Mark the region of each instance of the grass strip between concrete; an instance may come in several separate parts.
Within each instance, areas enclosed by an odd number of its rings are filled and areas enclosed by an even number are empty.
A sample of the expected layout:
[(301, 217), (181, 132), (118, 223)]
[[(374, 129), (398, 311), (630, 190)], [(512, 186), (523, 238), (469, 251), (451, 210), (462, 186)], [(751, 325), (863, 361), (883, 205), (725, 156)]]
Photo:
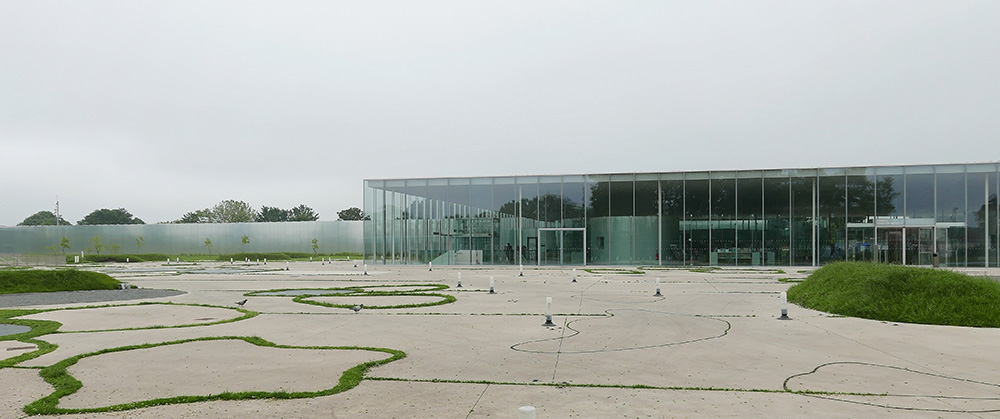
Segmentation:
[[(71, 357), (43, 369), (39, 372), (43, 379), (55, 388), (54, 392), (24, 407), (24, 412), (31, 415), (43, 414), (95, 413), (127, 410), (171, 404), (189, 403), (222, 400), (284, 399), (310, 398), (341, 393), (357, 386), (370, 368), (405, 358), (405, 352), (387, 348), (353, 347), (303, 346), (279, 345), (256, 336), (218, 336), (179, 340), (166, 342), (125, 346), (101, 350)], [(198, 341), (216, 341), (218, 340), (241, 340), (258, 346), (291, 349), (330, 350), (359, 350), (381, 352), (391, 355), (387, 358), (360, 364), (345, 371), (335, 387), (311, 392), (271, 392), (263, 391), (229, 392), (207, 395), (196, 395), (161, 398), (94, 408), (63, 409), (58, 407), (59, 399), (74, 393), (84, 385), (68, 373), (67, 368), (77, 363), (80, 359), (103, 354), (187, 343)]]

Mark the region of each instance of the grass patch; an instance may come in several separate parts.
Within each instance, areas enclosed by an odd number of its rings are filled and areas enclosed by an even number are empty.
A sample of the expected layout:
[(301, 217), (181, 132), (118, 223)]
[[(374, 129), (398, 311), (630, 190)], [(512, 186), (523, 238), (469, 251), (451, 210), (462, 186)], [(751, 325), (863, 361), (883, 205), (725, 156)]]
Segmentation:
[[(311, 398), (341, 393), (357, 386), (370, 368), (404, 358), (406, 354), (402, 351), (384, 348), (354, 347), (298, 346), (281, 345), (256, 337), (231, 336), (189, 339), (160, 343), (126, 346), (101, 350), (72, 357), (41, 370), (40, 375), (55, 388), (54, 392), (24, 407), (24, 412), (30, 415), (47, 414), (89, 413), (119, 411), (171, 404), (200, 402), (217, 400), (282, 399)], [(337, 386), (327, 389), (310, 392), (269, 392), (263, 391), (229, 392), (207, 395), (180, 396), (140, 401), (96, 408), (66, 409), (57, 407), (59, 399), (74, 393), (82, 387), (82, 383), (67, 373), (67, 368), (75, 364), (82, 358), (104, 354), (198, 341), (214, 341), (216, 340), (242, 340), (258, 346), (294, 349), (337, 350), (360, 350), (381, 352), (391, 354), (388, 358), (360, 364), (343, 372)]]
[(19, 325), (31, 327), (31, 331), (10, 335), (0, 337), (0, 341), (13, 340), (29, 344), (33, 344), (37, 346), (36, 350), (6, 359), (0, 360), (0, 368), (12, 367), (19, 363), (32, 359), (53, 351), (57, 348), (57, 345), (47, 342), (39, 340), (33, 338), (54, 332), (62, 325), (58, 322), (52, 321), (17, 319), (11, 318), (38, 313), (46, 310), (7, 309), (9, 310), (0, 310), (0, 323)]
[(50, 270), (8, 270), (0, 271), (0, 294), (65, 291), (90, 290), (115, 290), (120, 282), (105, 274), (101, 273), (70, 269)]
[(1000, 327), (1000, 283), (987, 278), (975, 277), (955, 272), (926, 268), (910, 267), (859, 262), (840, 262), (827, 265), (817, 270), (803, 282), (788, 289), (789, 301), (808, 308), (841, 315), (886, 321), (923, 324), (980, 327)]

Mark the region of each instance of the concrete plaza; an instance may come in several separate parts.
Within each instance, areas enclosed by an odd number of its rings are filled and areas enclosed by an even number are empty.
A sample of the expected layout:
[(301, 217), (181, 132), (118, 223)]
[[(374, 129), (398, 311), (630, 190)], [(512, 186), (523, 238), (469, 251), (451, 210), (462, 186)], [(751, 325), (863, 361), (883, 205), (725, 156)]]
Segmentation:
[[(187, 293), (173, 297), (108, 303), (116, 307), (58, 310), (25, 317), (57, 321), (63, 324), (59, 332), (38, 338), (58, 345), (58, 350), (18, 364), (22, 367), (44, 367), (82, 353), (130, 345), (215, 336), (256, 336), (280, 345), (378, 347), (405, 351), (405, 358), (371, 369), (357, 387), (335, 395), (289, 400), (208, 401), (105, 413), (65, 415), (68, 418), (147, 417), (516, 418), (519, 405), (537, 407), (538, 418), (658, 418), (658, 417), (990, 417), (1000, 412), (1000, 329), (928, 326), (839, 317), (790, 305), (790, 320), (779, 320), (781, 292), (806, 276), (810, 268), (722, 268), (698, 273), (686, 269), (644, 269), (636, 275), (598, 267), (593, 273), (567, 267), (526, 267), (523, 278), (515, 266), (368, 266), (368, 275), (354, 262), (292, 262), (234, 267), (228, 263), (107, 265), (92, 268), (143, 288), (176, 289)], [(227, 391), (317, 391), (335, 386), (342, 373), (351, 366), (388, 357), (384, 352), (260, 347), (238, 340), (201, 341), (89, 356), (67, 370), (84, 384), (77, 392), (60, 400), (60, 408), (92, 408), (183, 395), (209, 395)], [(359, 312), (292, 301), (292, 296), (243, 296), (252, 290), (353, 287), (379, 291), (415, 291), (415, 284), (448, 284), (451, 288), (433, 292), (451, 295), (458, 299), (449, 304), (415, 308), (363, 309)], [(24, 417), (23, 407), (53, 391), (34, 368), (0, 368), (0, 417)], [(314, 301), (367, 306), (421, 304), (439, 300), (432, 296), (314, 296)], [(234, 302), (249, 299), (244, 308), (261, 314), (242, 321), (210, 324), (240, 316), (239, 311), (195, 305), (136, 305), (141, 300), (236, 308)], [(0, 341), (0, 359), (19, 355), (26, 351), (22, 342)], [(553, 297), (554, 327), (543, 327), (546, 297)], [(30, 307), (94, 306), (94, 303)], [(656, 279), (660, 279), (662, 296), (655, 296)], [(495, 294), (488, 293), (491, 275), (495, 281)], [(149, 328), (206, 323), (204, 326)]]

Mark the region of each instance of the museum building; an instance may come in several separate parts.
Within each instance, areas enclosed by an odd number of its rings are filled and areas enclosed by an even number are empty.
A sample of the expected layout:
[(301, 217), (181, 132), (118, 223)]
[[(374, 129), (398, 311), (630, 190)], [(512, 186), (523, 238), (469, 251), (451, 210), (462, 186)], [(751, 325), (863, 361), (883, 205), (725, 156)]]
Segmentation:
[(369, 263), (466, 265), (479, 264), (552, 265), (729, 266), (815, 266), (845, 260), (917, 265), (966, 266), (998, 266), (1000, 255), (997, 242), (1000, 219), (997, 198), (1000, 187), (1000, 163), (720, 171), (364, 180), (364, 257)]

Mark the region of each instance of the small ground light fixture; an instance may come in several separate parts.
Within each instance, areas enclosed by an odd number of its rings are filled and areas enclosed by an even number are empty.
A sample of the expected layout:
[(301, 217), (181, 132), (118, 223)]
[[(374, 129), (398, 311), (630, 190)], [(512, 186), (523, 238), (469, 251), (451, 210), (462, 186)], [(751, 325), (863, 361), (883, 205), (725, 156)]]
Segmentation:
[(367, 276), (368, 274), (367, 269), (367, 265), (366, 262), (363, 266), (364, 271), (363, 274), (363, 275)]
[(577, 277), (576, 268), (573, 268), (572, 271), (573, 275), (572, 282), (575, 283), (577, 282)]
[(458, 272), (457, 275), (458, 278), (457, 283), (457, 288), (461, 288), (462, 287), (461, 280), (462, 275), (461, 272)]
[(662, 297), (660, 283), (660, 278), (657, 277), (655, 281), (656, 285), (656, 292), (653, 296)]
[(519, 264), (519, 276), (523, 277), (523, 264)]
[(432, 262), (428, 262), (428, 267), (429, 269), (427, 270), (432, 271)]
[(790, 320), (788, 314), (787, 292), (781, 292), (780, 294), (781, 312), (781, 316), (777, 319), (784, 320)]
[(490, 288), (489, 293), (491, 294), (495, 294), (494, 285), (494, 277), (492, 276), (490, 276)]
[(546, 320), (543, 326), (548, 327), (553, 327), (556, 325), (552, 321), (552, 313), (551, 309), (552, 301), (552, 297), (546, 297), (546, 315), (545, 313)]

